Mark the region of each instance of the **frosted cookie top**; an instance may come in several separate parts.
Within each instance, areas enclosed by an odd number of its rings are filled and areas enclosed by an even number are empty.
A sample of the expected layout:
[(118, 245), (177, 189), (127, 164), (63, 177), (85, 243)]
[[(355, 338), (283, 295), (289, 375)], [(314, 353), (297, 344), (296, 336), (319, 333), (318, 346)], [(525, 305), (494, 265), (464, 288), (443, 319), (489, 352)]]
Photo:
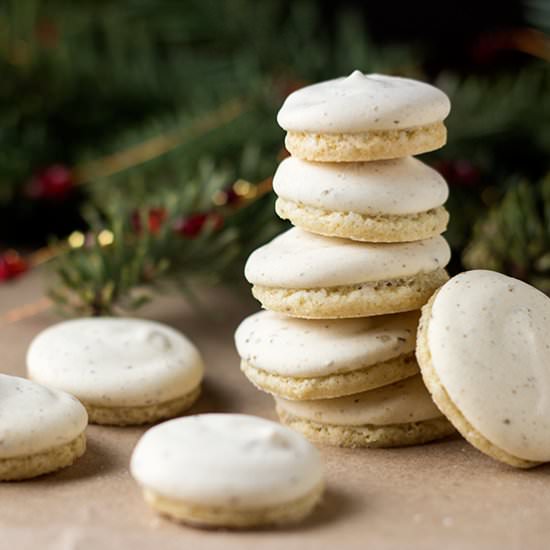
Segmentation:
[(450, 102), (446, 94), (431, 85), (411, 79), (374, 74), (364, 74), (357, 70), (347, 77), (343, 77), (311, 85), (298, 90), (289, 95), (278, 113), (277, 120), (280, 126), (287, 131), (325, 133), (356, 133), (374, 130), (386, 130), (403, 129), (433, 124), (444, 120), (450, 112)]
[(441, 413), (433, 403), (420, 375), (416, 375), (405, 380), (376, 389), (344, 397), (306, 401), (293, 401), (277, 397), (275, 398), (278, 408), (295, 416), (316, 422), (338, 425), (351, 425), (356, 426), (368, 424), (379, 426), (423, 421), (441, 417)]
[(255, 367), (281, 376), (302, 377), (324, 376), (340, 372), (347, 372), (379, 363), (413, 351), (415, 344), (418, 313), (414, 312), (365, 318), (334, 320), (306, 320), (291, 318), (269, 311), (262, 311), (245, 319), (238, 328), (235, 335), (236, 346), (241, 358)]
[(371, 214), (403, 215), (424, 212), (443, 205), (448, 197), (448, 185), (438, 172), (413, 157), (391, 160), (358, 163), (327, 163), (307, 162), (294, 157), (287, 157), (278, 167), (273, 180), (273, 189), (279, 197), (306, 205), (331, 211)]
[(550, 461), (550, 299), (541, 292), (525, 283), (495, 272), (480, 270), (463, 273), (450, 280), (439, 290), (433, 303), (427, 331), (427, 337), (433, 368), (449, 397), (470, 424), (490, 442), (513, 455), (526, 460)]
[(322, 467), (318, 451), (301, 435), (274, 422), (251, 416), (238, 414), (205, 414), (170, 420), (148, 430), (138, 443), (133, 453), (130, 472), (140, 485), (161, 495), (191, 503), (210, 506), (230, 506), (234, 508), (255, 508), (280, 504), (296, 500), (312, 491), (322, 483)]
[(36, 381), (65, 390), (88, 404), (102, 406), (146, 406), (175, 399), (189, 393), (197, 387), (203, 377), (203, 363), (195, 346), (179, 332), (163, 324), (146, 320), (102, 317), (71, 320), (57, 324), (40, 333), (32, 342), (27, 355), (27, 365), (29, 377)]
[(444, 238), (440, 236), (409, 243), (361, 243), (339, 238), (329, 238), (309, 233), (297, 228), (292, 228), (253, 252), (245, 265), (245, 277), (250, 283), (269, 287), (278, 287), (294, 289), (317, 288), (351, 285), (360, 283), (409, 277), (443, 268), (450, 260), (450, 249)]
[(0, 374), (0, 459), (44, 452), (68, 443), (77, 438), (86, 428), (88, 419), (86, 411), (82, 404), (73, 397), (63, 392), (49, 388), (23, 378)]

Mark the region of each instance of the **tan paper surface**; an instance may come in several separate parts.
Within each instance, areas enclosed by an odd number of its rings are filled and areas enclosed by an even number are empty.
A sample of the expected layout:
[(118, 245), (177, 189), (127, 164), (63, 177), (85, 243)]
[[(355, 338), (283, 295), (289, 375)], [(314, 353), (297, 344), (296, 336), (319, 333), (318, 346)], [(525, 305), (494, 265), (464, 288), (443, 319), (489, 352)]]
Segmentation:
[[(140, 491), (128, 474), (128, 457), (144, 429), (88, 427), (89, 450), (72, 468), (31, 481), (0, 484), (0, 550), (46, 549), (77, 550), (143, 549), (180, 550), (268, 548), (286, 550), (350, 548), (427, 548), (432, 549), (493, 548), (541, 549), (550, 547), (550, 465), (528, 471), (518, 471), (486, 458), (458, 437), (436, 444), (396, 450), (353, 450), (321, 448), (329, 486), (323, 503), (305, 523), (294, 528), (247, 532), (203, 531), (174, 524), (155, 515), (143, 502)], [(207, 292), (211, 317), (192, 311), (180, 298), (162, 298), (139, 314), (171, 324), (186, 333), (201, 349), (207, 364), (205, 392), (193, 412), (223, 411), (248, 413), (275, 419), (271, 398), (254, 389), (239, 371), (232, 335), (240, 319), (258, 307), (247, 295), (220, 290)], [(57, 319), (51, 312), (0, 327), (0, 371), (23, 376), (26, 349), (33, 336)], [(40, 279), (34, 273), (13, 284), (0, 285), (0, 314), (41, 298)]]

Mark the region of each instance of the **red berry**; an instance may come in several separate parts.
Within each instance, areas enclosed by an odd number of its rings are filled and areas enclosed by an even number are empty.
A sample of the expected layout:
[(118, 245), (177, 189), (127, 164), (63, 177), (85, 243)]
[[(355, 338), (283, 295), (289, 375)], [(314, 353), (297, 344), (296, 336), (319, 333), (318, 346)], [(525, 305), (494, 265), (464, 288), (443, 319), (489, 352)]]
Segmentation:
[(148, 226), (150, 233), (155, 234), (160, 230), (166, 218), (166, 211), (164, 208), (160, 208), (151, 208), (148, 213)]
[(27, 271), (29, 266), (25, 260), (16, 252), (10, 251), (0, 256), (0, 281), (4, 281), (15, 278)]
[[(159, 207), (153, 207), (148, 210), (147, 215), (147, 221), (148, 229), (151, 234), (157, 234), (166, 218), (166, 209)], [(142, 229), (140, 212), (136, 210), (131, 213), (131, 223), (136, 233), (140, 233)]]
[(224, 220), (220, 214), (215, 212), (209, 213), (200, 213), (194, 214), (186, 218), (179, 218), (174, 224), (174, 231), (185, 237), (192, 238), (196, 237), (203, 229), (206, 223), (215, 230), (219, 230), (223, 226)]
[(241, 196), (236, 193), (232, 187), (231, 187), (226, 190), (225, 189), (226, 199), (226, 203), (224, 204), (231, 205), (236, 204), (240, 202), (242, 198)]
[(0, 281), (5, 281), (9, 279), (10, 277), (10, 273), (7, 261), (5, 259), (3, 256), (0, 256)]
[(469, 161), (462, 159), (457, 160), (441, 160), (434, 163), (433, 166), (444, 178), (450, 185), (466, 186), (466, 187), (476, 185), (479, 181), (481, 174), (478, 168)]
[(62, 199), (69, 195), (74, 186), (74, 181), (70, 169), (60, 164), (55, 164), (44, 169), (35, 174), (28, 183), (26, 187), (27, 195), (32, 198), (39, 199)]
[(197, 236), (201, 231), (208, 216), (208, 214), (204, 213), (200, 213), (189, 216), (188, 218), (176, 220), (174, 226), (174, 230), (178, 233), (186, 237), (192, 238)]

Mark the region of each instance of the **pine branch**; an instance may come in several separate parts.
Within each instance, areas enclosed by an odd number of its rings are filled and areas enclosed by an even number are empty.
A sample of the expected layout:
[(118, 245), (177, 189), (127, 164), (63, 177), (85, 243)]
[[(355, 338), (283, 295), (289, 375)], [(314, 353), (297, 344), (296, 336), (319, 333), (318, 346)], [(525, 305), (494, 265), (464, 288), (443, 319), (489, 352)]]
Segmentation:
[[(182, 290), (188, 297), (195, 283), (210, 284), (242, 279), (242, 267), (244, 260), (252, 250), (281, 230), (282, 225), (273, 219), (271, 197), (266, 196), (236, 211), (228, 208), (210, 212), (197, 232), (181, 232), (182, 220), (190, 220), (191, 208), (209, 204), (211, 187), (189, 184), (181, 194), (164, 193), (157, 197), (156, 208), (144, 207), (136, 212), (125, 202), (122, 193), (102, 209), (91, 209), (87, 215), (91, 229), (84, 246), (61, 255), (54, 261), (53, 270), (55, 278), (48, 293), (64, 315), (108, 315), (136, 309), (148, 302), (154, 294), (167, 285)], [(222, 211), (226, 215), (220, 228)]]
[(537, 184), (521, 181), (512, 185), (502, 199), (475, 228), (473, 240), (464, 252), (463, 260), (465, 267), (491, 269), (508, 273), (525, 280), (536, 286), (546, 293), (550, 293), (550, 174)]

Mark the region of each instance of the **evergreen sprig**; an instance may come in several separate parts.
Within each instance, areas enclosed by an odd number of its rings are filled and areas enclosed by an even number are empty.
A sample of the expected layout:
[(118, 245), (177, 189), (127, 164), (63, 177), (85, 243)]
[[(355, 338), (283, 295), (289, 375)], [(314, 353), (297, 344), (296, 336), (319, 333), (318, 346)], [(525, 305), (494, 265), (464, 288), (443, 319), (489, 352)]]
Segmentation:
[(491, 269), (511, 274), (529, 282), (545, 292), (550, 293), (550, 174), (535, 185), (524, 180), (512, 184), (500, 202), (489, 211), (488, 215), (476, 225), (472, 242), (465, 250), (463, 260), (466, 267)]
[[(193, 300), (195, 283), (210, 284), (242, 279), (241, 265), (250, 252), (280, 231), (282, 226), (272, 216), (273, 203), (270, 196), (265, 196), (248, 205), (211, 210), (211, 191), (223, 188), (224, 178), (218, 178), (213, 185), (189, 184), (179, 193), (163, 192), (155, 195), (154, 211), (148, 206), (135, 210), (125, 201), (123, 192), (110, 197), (110, 203), (98, 209), (90, 209), (86, 216), (91, 229), (83, 246), (61, 254), (54, 260), (53, 269), (55, 277), (48, 294), (63, 313), (85, 315), (107, 315), (137, 309), (150, 300), (154, 293), (168, 287), (177, 289)], [(182, 221), (196, 215), (195, 207), (203, 213), (206, 206), (210, 214), (197, 234), (186, 235), (177, 230)], [(162, 212), (161, 221), (151, 226), (151, 212)]]

